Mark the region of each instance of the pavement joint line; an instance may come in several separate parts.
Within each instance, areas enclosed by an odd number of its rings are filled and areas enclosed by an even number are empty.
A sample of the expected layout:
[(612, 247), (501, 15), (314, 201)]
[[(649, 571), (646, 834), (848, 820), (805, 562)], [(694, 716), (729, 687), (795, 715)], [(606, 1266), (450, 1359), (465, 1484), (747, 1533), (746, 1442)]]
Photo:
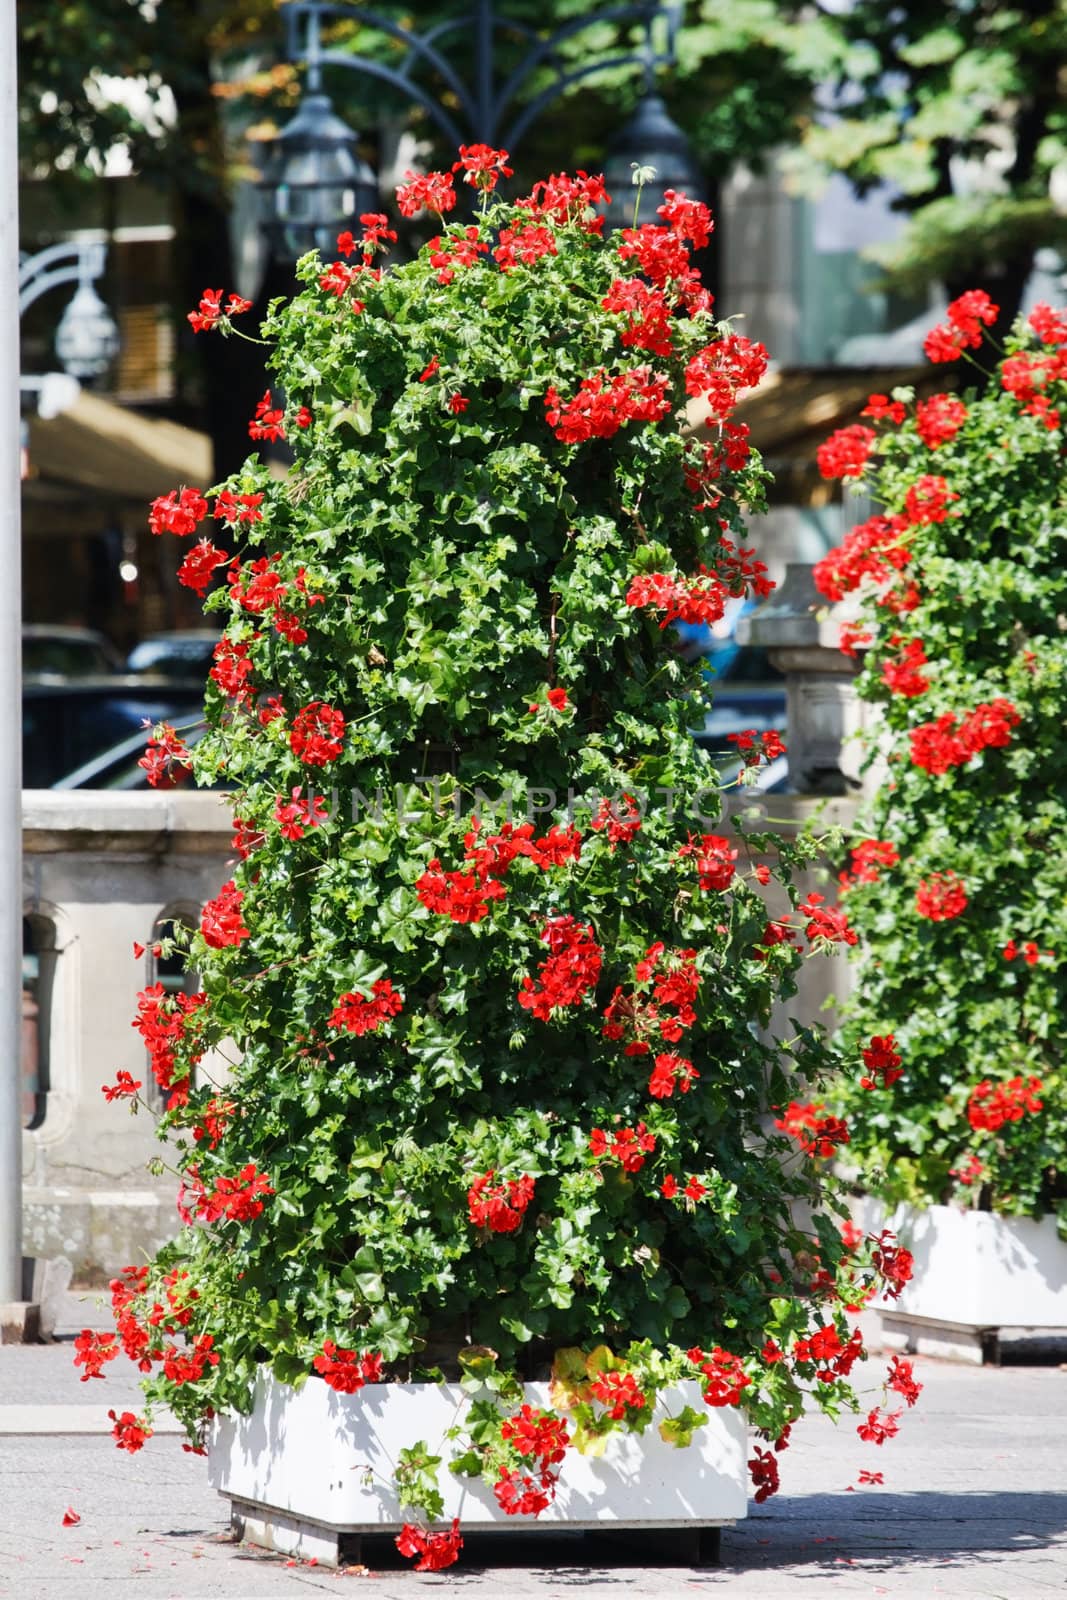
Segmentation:
[[(108, 1405), (80, 1404), (0, 1404), (0, 1436), (56, 1436), (111, 1435), (113, 1425), (107, 1414)], [(186, 1430), (171, 1412), (161, 1412), (154, 1415), (152, 1423), (153, 1434), (182, 1434)], [(125, 1409), (119, 1405), (110, 1409)]]

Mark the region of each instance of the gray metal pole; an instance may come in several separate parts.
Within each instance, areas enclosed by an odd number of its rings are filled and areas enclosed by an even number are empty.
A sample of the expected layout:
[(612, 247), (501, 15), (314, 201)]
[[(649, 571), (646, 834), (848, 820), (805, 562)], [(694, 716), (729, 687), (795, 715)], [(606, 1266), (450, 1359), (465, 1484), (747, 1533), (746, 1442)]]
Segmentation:
[(19, 346), (18, 299), (18, 204), (16, 62), (16, 0), (0, 0), (0, 1303), (22, 1301), (21, 1162), (21, 975), (22, 953), (21, 774), (21, 615)]

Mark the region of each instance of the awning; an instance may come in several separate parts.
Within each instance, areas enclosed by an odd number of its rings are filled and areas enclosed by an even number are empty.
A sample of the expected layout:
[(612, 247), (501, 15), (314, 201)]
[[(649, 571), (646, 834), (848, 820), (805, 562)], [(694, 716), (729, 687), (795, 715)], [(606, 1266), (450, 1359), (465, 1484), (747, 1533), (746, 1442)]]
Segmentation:
[(30, 417), (29, 461), (33, 479), (97, 492), (112, 498), (142, 503), (186, 483), (203, 488), (212, 478), (212, 447), (208, 434), (165, 420), (144, 417), (103, 397), (83, 390), (69, 409), (49, 420)]

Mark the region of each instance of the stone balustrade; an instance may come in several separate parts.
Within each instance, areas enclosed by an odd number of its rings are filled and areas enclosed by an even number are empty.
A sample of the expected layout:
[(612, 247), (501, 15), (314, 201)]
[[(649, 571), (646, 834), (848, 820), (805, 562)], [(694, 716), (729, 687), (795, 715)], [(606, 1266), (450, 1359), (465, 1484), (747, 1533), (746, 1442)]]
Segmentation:
[[(68, 1258), (82, 1282), (105, 1278), (127, 1262), (137, 1261), (175, 1230), (174, 1176), (149, 1177), (148, 1160), (166, 1153), (155, 1136), (152, 1117), (106, 1101), (100, 1089), (123, 1068), (152, 1089), (146, 1051), (132, 1024), (138, 990), (157, 979), (180, 985), (182, 977), (158, 972), (149, 948), (163, 921), (198, 920), (201, 906), (226, 879), (232, 827), (226, 798), (212, 793), (117, 794), (86, 791), (25, 791), (23, 799), (24, 907), (32, 944), (29, 966), (36, 1008), (38, 1083), (27, 1086), (31, 1123), (23, 1135), (24, 1249), (29, 1256)], [(133, 954), (134, 941), (149, 947), (139, 960)]]

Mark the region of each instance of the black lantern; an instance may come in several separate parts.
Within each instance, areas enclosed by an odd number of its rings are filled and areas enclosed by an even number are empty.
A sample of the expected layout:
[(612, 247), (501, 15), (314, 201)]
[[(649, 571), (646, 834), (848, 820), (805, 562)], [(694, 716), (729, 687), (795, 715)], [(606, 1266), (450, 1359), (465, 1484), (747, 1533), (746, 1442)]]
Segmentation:
[(674, 190), (694, 200), (703, 199), (703, 181), (688, 141), (680, 127), (669, 116), (664, 100), (658, 94), (646, 93), (609, 148), (604, 167), (605, 186), (613, 201), (605, 213), (607, 230), (633, 226), (636, 192), (633, 182), (633, 165), (655, 169), (655, 177), (644, 184), (641, 194), (639, 222), (659, 222), (655, 212), (663, 202), (666, 189)]
[(264, 226), (276, 256), (292, 261), (316, 246), (324, 257), (335, 255), (337, 232), (347, 227), (357, 228), (359, 215), (379, 210), (379, 189), (374, 171), (358, 152), (358, 135), (334, 112), (330, 98), (318, 90), (306, 96), (291, 120), (272, 142), (259, 185)]

